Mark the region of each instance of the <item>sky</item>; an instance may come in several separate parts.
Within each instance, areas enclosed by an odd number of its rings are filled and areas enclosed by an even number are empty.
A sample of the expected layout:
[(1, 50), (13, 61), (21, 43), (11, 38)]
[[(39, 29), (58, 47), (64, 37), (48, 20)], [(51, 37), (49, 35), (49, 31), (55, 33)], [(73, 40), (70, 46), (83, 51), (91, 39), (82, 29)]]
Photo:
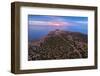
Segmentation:
[[(60, 16), (46, 15), (28, 15), (28, 35), (29, 39), (36, 39), (41, 37), (49, 33), (49, 31), (52, 31), (56, 29), (64, 30), (68, 31), (79, 32), (86, 34), (88, 33), (88, 17), (81, 17), (77, 16), (79, 17), (75, 16)], [(36, 36), (33, 36), (34, 35)]]
[(53, 26), (51, 25), (56, 26), (76, 26), (74, 25), (78, 26), (76, 25), (82, 25), (86, 26), (88, 22), (88, 18), (86, 17), (80, 17), (66, 16), (52, 16), (48, 15), (50, 16), (44, 15), (29, 15), (28, 17), (29, 25), (33, 25), (36, 26), (34, 25), (39, 26), (39, 25), (42, 26), (47, 26), (45, 25), (49, 26)]

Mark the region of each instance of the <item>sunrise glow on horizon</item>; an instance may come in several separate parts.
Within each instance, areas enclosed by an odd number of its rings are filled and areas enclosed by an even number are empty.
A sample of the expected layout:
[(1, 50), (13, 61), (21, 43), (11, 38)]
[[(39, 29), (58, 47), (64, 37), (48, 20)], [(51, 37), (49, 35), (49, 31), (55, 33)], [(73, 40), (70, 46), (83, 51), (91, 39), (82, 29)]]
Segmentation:
[(83, 25), (87, 25), (87, 21), (88, 23), (87, 17), (78, 17), (64, 16), (55, 16), (51, 17), (53, 16), (49, 16), (35, 15), (29, 15), (28, 19), (28, 23), (31, 27), (31, 25), (36, 26), (72, 26)]
[(50, 25), (55, 26), (63, 26), (64, 25), (63, 22), (51, 22)]

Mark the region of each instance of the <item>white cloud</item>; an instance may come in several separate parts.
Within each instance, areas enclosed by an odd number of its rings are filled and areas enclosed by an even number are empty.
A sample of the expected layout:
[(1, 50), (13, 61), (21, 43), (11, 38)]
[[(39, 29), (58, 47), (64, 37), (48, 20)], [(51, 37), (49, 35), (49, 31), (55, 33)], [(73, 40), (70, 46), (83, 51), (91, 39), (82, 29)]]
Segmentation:
[(44, 21), (29, 21), (29, 25), (48, 25), (48, 22)]
[(88, 24), (88, 21), (76, 21), (76, 23), (83, 24)]
[(59, 21), (32, 21), (32, 20), (27, 23), (30, 25), (40, 25), (49, 26), (47, 25), (52, 26), (50, 25), (58, 26), (56, 25), (61, 26), (63, 26), (61, 25), (66, 26), (72, 26), (76, 23), (69, 22)]

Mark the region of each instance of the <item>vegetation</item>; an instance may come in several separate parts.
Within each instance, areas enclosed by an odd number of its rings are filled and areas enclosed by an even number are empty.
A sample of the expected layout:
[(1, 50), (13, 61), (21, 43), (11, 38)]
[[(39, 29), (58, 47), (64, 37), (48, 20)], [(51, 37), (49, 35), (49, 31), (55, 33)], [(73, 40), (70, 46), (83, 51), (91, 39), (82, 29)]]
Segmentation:
[(64, 31), (57, 29), (57, 30), (49, 32), (49, 34), (40, 40), (36, 41), (29, 42), (28, 49), (28, 59), (29, 61), (34, 60), (43, 60), (58, 59), (71, 59), (82, 58), (86, 58), (88, 57), (88, 53), (87, 49), (88, 50), (87, 35), (81, 33), (75, 32)]

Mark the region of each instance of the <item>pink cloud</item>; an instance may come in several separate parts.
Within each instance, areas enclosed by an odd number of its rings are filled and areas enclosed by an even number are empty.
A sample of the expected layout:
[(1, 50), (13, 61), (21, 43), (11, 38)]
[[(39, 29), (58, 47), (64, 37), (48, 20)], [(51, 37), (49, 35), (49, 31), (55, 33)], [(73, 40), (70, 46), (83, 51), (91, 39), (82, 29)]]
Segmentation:
[(43, 25), (56, 26), (73, 26), (74, 23), (69, 22), (57, 21), (29, 21), (29, 23), (28, 21), (29, 25)]

